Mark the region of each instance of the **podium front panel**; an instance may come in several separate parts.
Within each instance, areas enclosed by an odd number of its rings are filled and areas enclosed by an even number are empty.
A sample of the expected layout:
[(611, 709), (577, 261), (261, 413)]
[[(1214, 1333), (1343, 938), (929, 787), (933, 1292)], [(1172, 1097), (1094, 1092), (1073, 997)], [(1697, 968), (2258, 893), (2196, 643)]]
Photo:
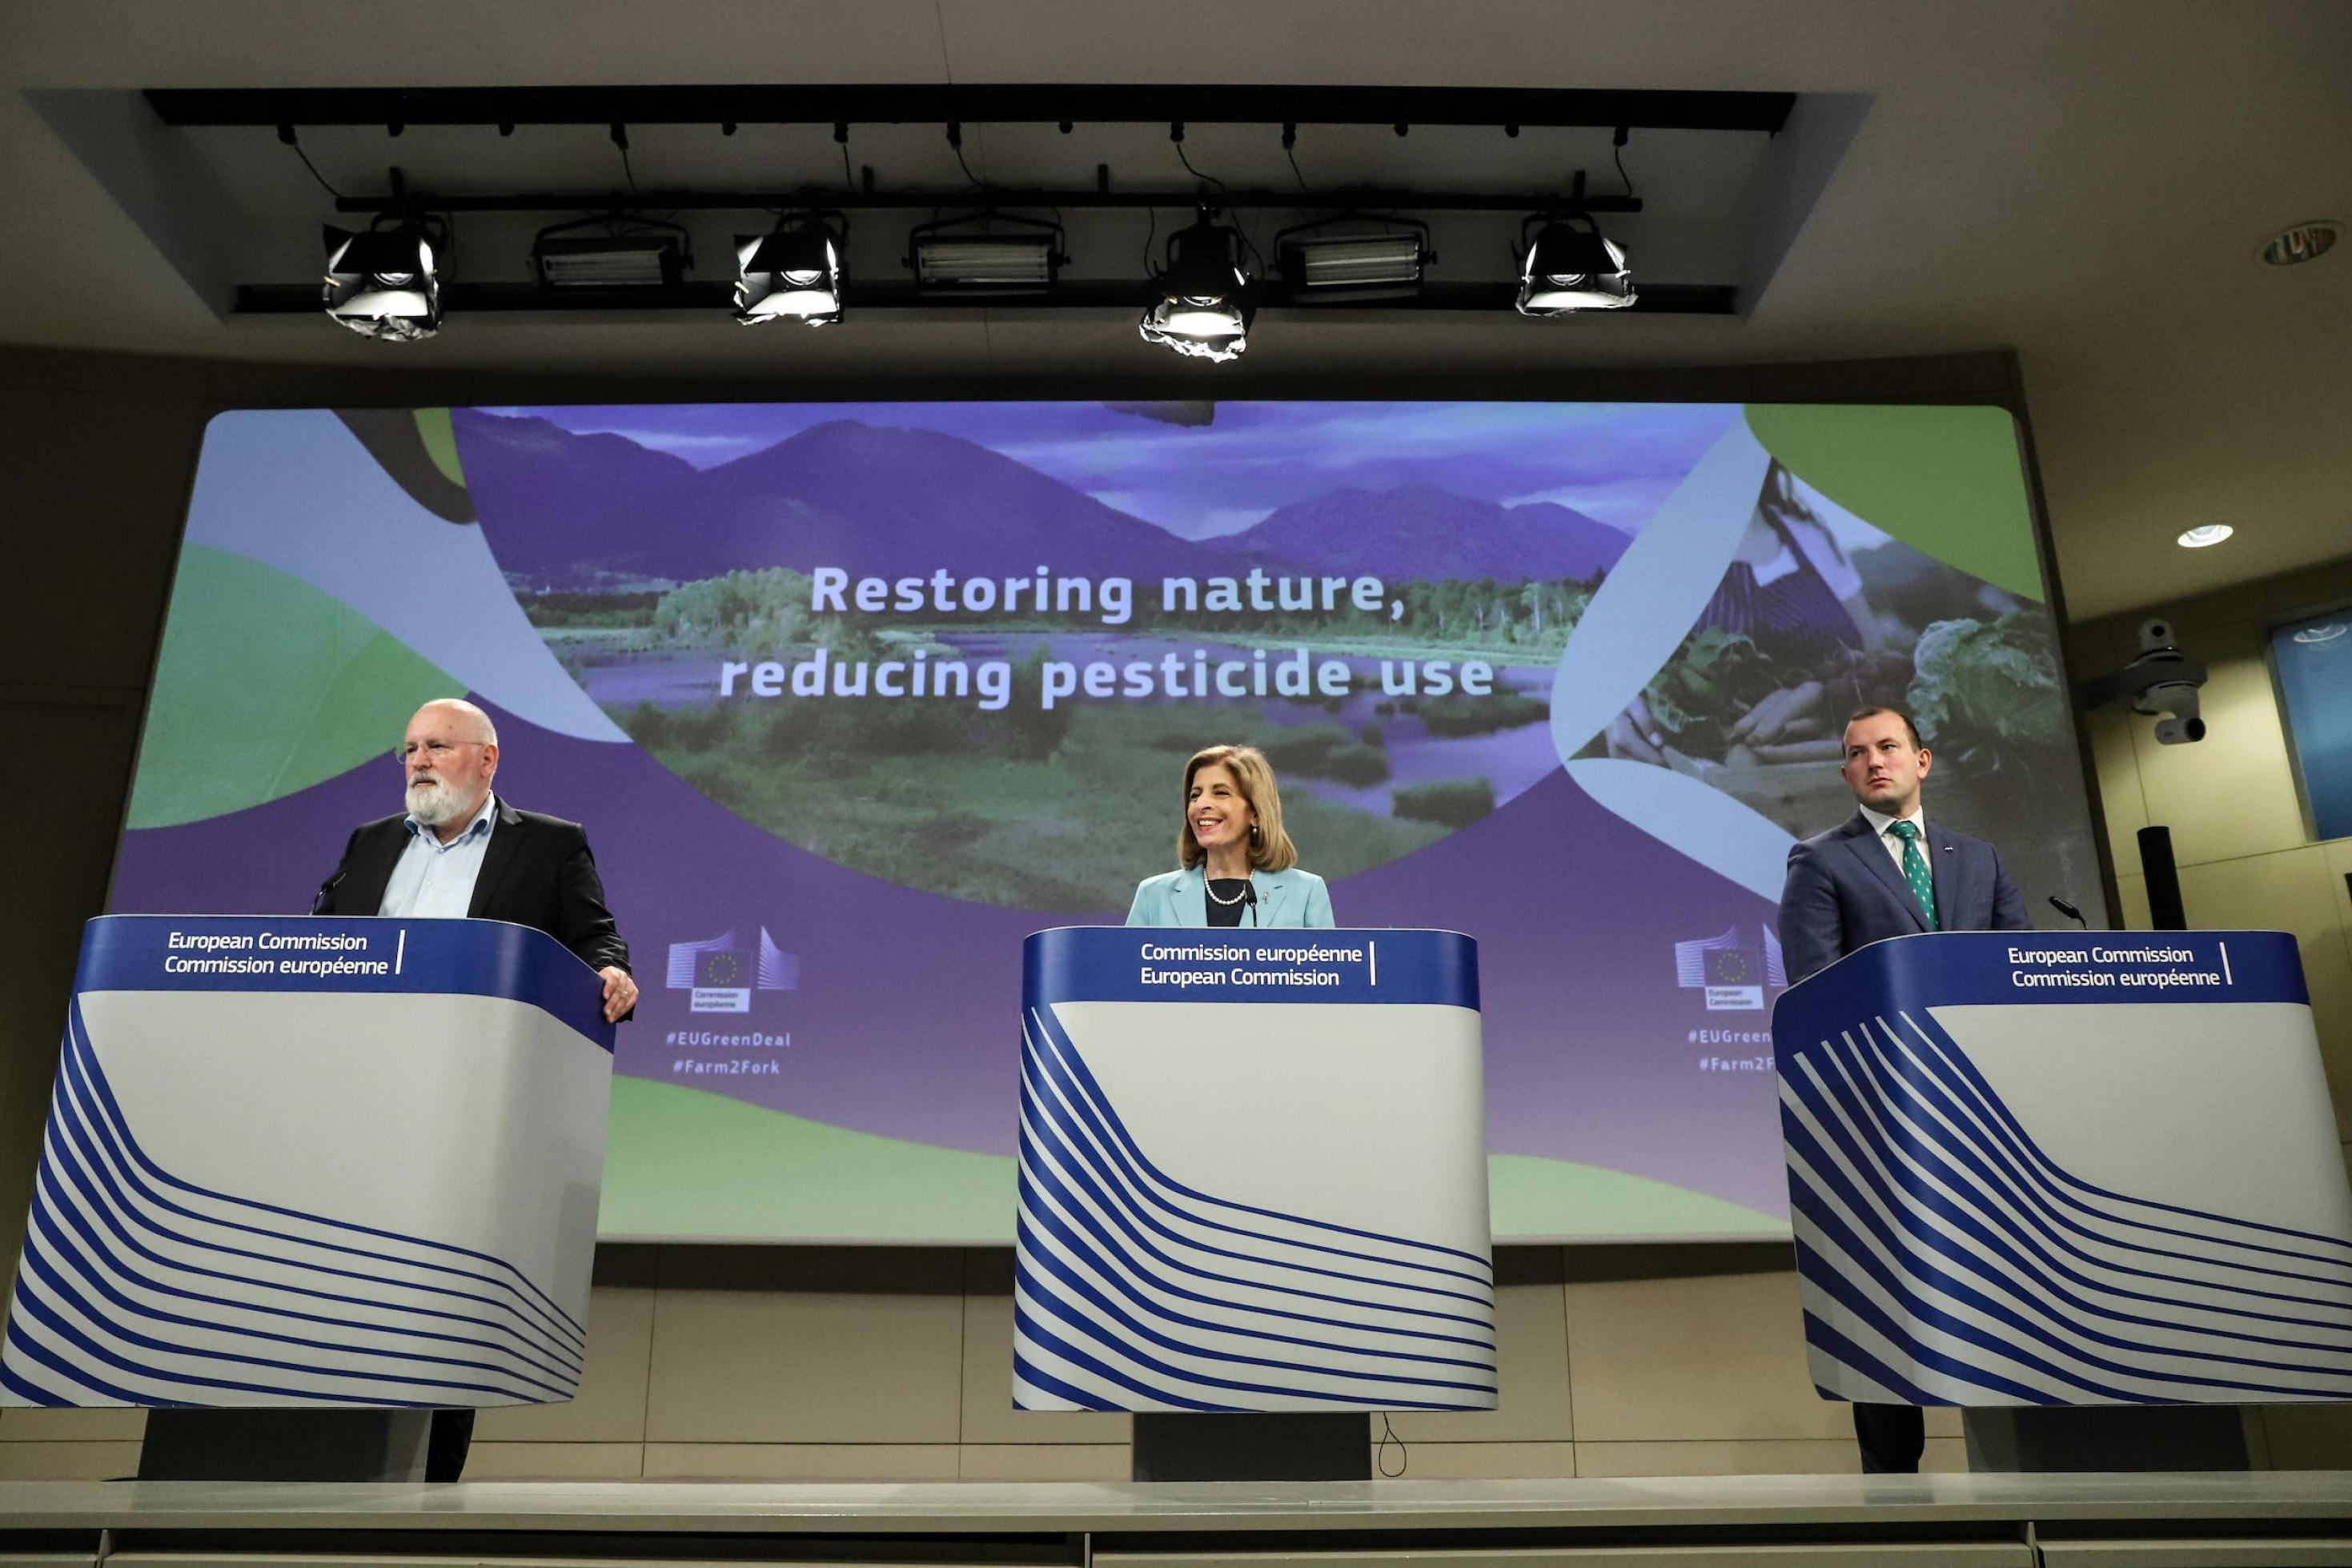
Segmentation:
[(99, 1406), (478, 1406), (569, 1399), (580, 1375), (609, 1097), (613, 1026), (603, 1022), (593, 974), (541, 932), (487, 921), (112, 916), (89, 925), (0, 1362), (0, 1404)]
[(2273, 1402), (2352, 1399), (2352, 1201), (2294, 938), (2275, 932), (1948, 933), (1902, 937), (1867, 946), (1784, 993), (1773, 1016), (1790, 1196), (1811, 1372), (1824, 1396), (1864, 1401), (1985, 1406)]
[(1475, 944), (1454, 932), (1205, 930), (1140, 928), (1066, 928), (1033, 935), (1026, 944), (1016, 1259), (1014, 1403), (1019, 1408), (1204, 1412), (1494, 1408), (1496, 1394)]

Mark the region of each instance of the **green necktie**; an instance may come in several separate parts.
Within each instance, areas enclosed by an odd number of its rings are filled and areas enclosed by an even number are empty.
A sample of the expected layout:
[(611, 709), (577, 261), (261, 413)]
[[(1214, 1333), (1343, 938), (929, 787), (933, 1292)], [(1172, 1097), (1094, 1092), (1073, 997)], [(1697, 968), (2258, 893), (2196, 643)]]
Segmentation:
[(1931, 873), (1919, 844), (1920, 831), (1917, 825), (1908, 820), (1893, 822), (1888, 830), (1902, 841), (1901, 872), (1924, 914), (1927, 929), (1934, 932), (1939, 928)]

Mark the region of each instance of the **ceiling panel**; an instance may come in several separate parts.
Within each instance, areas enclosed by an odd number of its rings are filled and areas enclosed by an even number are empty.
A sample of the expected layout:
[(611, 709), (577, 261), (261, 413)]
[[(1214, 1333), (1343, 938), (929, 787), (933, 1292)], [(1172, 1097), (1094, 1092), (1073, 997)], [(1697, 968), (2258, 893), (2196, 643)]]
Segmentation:
[[(2343, 555), (2352, 538), (2352, 246), (2312, 267), (2264, 269), (2255, 252), (2279, 226), (2315, 215), (2352, 219), (2352, 8), (2331, 0), (2256, 0), (2221, 11), (2182, 0), (1788, 0), (1782, 4), (1328, 0), (1145, 5), (1117, 0), (874, 0), (854, 6), (728, 1), (657, 12), (617, 0), (548, 8), (413, 1), (396, 14), (334, 0), (178, 7), (98, 0), (0, 12), (1, 341), (322, 363), (383, 363), (397, 352), (309, 322), (223, 322), (14, 90), (176, 86), (756, 81), (1234, 81), (1743, 89), (1869, 94), (1870, 110), (1749, 317), (1537, 323), (1454, 317), (1316, 322), (1314, 331), (1266, 332), (1213, 389), (1297, 376), (1796, 361), (2015, 349), (2032, 407), (2061, 564), (2078, 614), (2115, 611)], [(601, 377), (704, 376), (772, 396), (939, 375), (1042, 379), (1118, 374), (1147, 350), (1114, 315), (1035, 321), (1014, 311), (862, 323), (783, 343), (721, 323), (472, 320), (401, 362)], [(1300, 165), (1318, 183), (1407, 170), (1416, 181), (1520, 179), (1606, 162), (1591, 134), (1302, 131)], [(440, 178), (503, 181), (520, 171), (612, 184), (617, 159), (593, 133), (519, 131), (509, 147), (437, 146), (421, 127), (395, 143), (367, 131), (305, 137), (336, 182), (374, 179), (388, 150)], [(1626, 231), (1637, 255), (1713, 267), (1747, 173), (1643, 132), (1626, 152), (1649, 210)], [(839, 153), (821, 133), (646, 127), (631, 134), (638, 177), (837, 179)], [(230, 195), (239, 266), (272, 265), (318, 219), (320, 193), (272, 141), (249, 152), (226, 131), (203, 155)], [(1116, 146), (1033, 128), (972, 128), (966, 147), (975, 172), (1168, 167), (1165, 137), (1139, 128)], [(960, 178), (934, 127), (859, 130), (852, 152), (887, 177)], [(1288, 172), (1261, 132), (1198, 127), (1186, 145), (1204, 172), (1258, 182)], [(2168, 543), (2180, 528), (2215, 519), (2238, 526), (2229, 545), (2190, 556)], [(1494, 254), (1484, 233), (1440, 248), (1448, 267)], [(485, 234), (467, 263), (512, 266), (513, 242)], [(1090, 237), (1085, 267), (1124, 267), (1118, 238)]]

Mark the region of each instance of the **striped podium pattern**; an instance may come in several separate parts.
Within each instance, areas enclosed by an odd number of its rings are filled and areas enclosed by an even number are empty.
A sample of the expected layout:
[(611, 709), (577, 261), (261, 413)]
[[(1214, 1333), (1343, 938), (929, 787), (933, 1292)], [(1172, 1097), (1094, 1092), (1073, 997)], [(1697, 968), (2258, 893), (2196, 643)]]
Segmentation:
[(554, 1401), (576, 1393), (584, 1346), (583, 1328), (511, 1264), (466, 1249), (209, 1191), (164, 1170), (144, 1152), (107, 1081), (78, 1001), (71, 1010), (0, 1368), (6, 1402), (44, 1405), (439, 1406)]
[(1930, 1015), (1900, 1012), (1781, 1052), (1781, 1106), (1807, 1339), (1816, 1382), (1828, 1396), (1922, 1404), (2152, 1404), (2352, 1398), (2352, 1243), (2333, 1237), (2131, 1197), (2084, 1179), (2048, 1156), (1948, 1033)]
[(1139, 1145), (1052, 1013), (1033, 1009), (1024, 1027), (1014, 1333), (1014, 1398), (1018, 1408), (1196, 1411), (1488, 1408), (1496, 1396), (1493, 1281), (1488, 1260), (1467, 1251), (1223, 1200), (1172, 1179)]

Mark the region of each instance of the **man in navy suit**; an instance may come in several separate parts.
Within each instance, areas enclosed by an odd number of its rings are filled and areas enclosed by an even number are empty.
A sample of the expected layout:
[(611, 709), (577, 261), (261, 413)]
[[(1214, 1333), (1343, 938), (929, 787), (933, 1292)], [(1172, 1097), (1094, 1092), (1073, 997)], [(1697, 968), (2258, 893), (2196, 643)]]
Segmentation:
[[(2024, 902), (1991, 844), (1927, 823), (1921, 805), (1922, 785), (1934, 762), (1908, 716), (1891, 708), (1865, 708), (1850, 718), (1843, 733), (1843, 775), (1860, 805), (1857, 812), (1837, 827), (1791, 846), (1778, 924), (1789, 978), (1795, 983), (1871, 942), (1927, 930), (2028, 930)], [(1924, 1448), (1924, 1416), (1917, 1406), (1857, 1404), (1852, 1407), (1864, 1472), (1916, 1472)]]

